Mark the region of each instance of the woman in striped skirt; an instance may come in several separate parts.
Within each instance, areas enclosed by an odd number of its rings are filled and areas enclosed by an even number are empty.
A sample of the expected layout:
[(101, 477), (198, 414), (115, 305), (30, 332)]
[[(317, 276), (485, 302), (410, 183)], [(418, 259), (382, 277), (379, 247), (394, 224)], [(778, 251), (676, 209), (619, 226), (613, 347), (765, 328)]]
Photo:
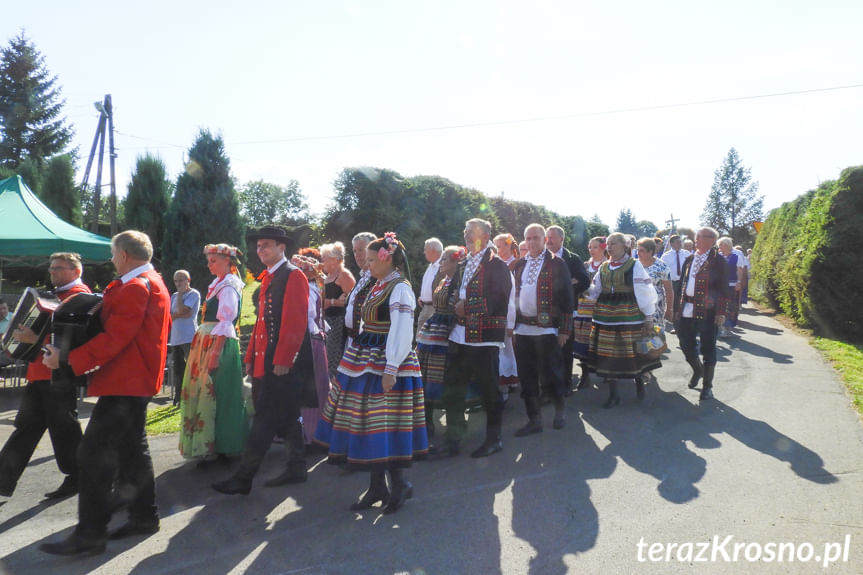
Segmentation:
[(615, 232), (608, 236), (606, 248), (610, 259), (602, 264), (594, 277), (588, 296), (596, 301), (593, 312), (589, 352), (590, 368), (609, 383), (609, 398), (602, 407), (609, 408), (620, 403), (620, 398), (617, 394), (617, 380), (635, 380), (638, 399), (644, 399), (644, 385), (642, 377), (644, 372), (661, 367), (659, 360), (650, 360), (636, 354), (636, 345), (642, 334), (648, 331), (652, 333), (653, 323), (652, 317), (655, 309), (657, 296), (651, 279), (639, 261), (630, 255), (634, 246), (621, 233)]
[[(594, 300), (588, 298), (588, 293), (586, 292), (579, 297), (576, 308), (573, 313), (573, 357), (579, 361), (581, 369), (581, 374), (577, 388), (582, 389), (587, 386), (590, 369), (589, 365), (589, 350)], [(606, 241), (605, 236), (598, 236), (591, 239), (588, 244), (588, 250), (591, 257), (584, 265), (590, 279), (592, 280), (602, 263), (607, 260)]]
[(455, 321), (455, 313), (453, 304), (450, 300), (450, 286), (453, 275), (457, 269), (458, 263), (465, 253), (463, 248), (456, 246), (449, 246), (443, 250), (440, 261), (440, 270), (445, 276), (435, 288), (433, 292), (432, 303), (434, 307), (434, 313), (420, 328), (417, 334), (417, 356), (421, 367), (425, 397), (426, 428), (429, 436), (433, 436), (435, 427), (433, 415), (435, 406), (440, 403), (443, 389), (446, 366), (449, 333)]
[[(404, 248), (393, 232), (368, 244), (367, 251), (370, 272), (377, 281), (362, 305), (362, 324), (358, 335), (345, 351), (316, 431), (315, 440), (328, 447), (328, 462), (336, 464), (346, 463), (350, 468), (371, 471), (370, 488), (359, 501), (351, 506), (352, 510), (368, 509), (380, 501), (385, 506), (384, 513), (394, 513), (412, 496), (413, 486), (404, 478), (404, 470), (415, 458), (427, 455), (428, 445), (425, 423), (423, 388), (420, 367), (413, 347), (413, 314), (415, 298), (407, 278), (409, 274)], [(386, 483), (386, 472), (390, 474), (391, 492)]]

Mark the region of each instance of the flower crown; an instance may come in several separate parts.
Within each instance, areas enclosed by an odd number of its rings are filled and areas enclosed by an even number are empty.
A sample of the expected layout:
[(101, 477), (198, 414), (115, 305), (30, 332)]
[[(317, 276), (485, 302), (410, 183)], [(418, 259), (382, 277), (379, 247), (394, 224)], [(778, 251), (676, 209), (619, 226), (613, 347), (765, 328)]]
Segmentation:
[(399, 241), (395, 232), (385, 232), (383, 239), (385, 245), (381, 246), (378, 251), (377, 254), (378, 259), (382, 261), (386, 259), (388, 255), (391, 256), (395, 253), (399, 246)]
[(313, 258), (306, 256), (297, 254), (291, 257), (291, 263), (298, 267), (304, 272), (311, 272), (318, 273), (320, 270), (320, 262), (319, 262)]
[(236, 247), (225, 243), (220, 243), (218, 244), (208, 244), (205, 246), (203, 251), (204, 255), (215, 254), (238, 258), (244, 254)]
[(458, 250), (454, 251), (451, 257), (454, 261), (459, 261), (467, 256), (467, 249), (463, 246), (459, 246)]

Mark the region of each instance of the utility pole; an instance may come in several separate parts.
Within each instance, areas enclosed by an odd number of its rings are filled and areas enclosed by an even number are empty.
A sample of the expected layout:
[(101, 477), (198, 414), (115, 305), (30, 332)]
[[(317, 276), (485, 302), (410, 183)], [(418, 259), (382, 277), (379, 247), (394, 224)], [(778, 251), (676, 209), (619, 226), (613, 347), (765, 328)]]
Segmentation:
[(118, 231), (116, 212), (116, 203), (115, 164), (116, 153), (114, 145), (113, 114), (112, 101), (111, 94), (106, 94), (104, 102), (104, 108), (107, 114), (107, 126), (109, 138), (109, 156), (110, 178), (110, 232), (112, 238)]
[(95, 102), (94, 106), (100, 115), (84, 174), (81, 187), (82, 196), (86, 193), (91, 169), (98, 144), (98, 156), (96, 180), (92, 201), (92, 211), (90, 225), (90, 230), (95, 233), (99, 233), (99, 217), (101, 210), (102, 171), (104, 154), (106, 126), (109, 133), (110, 200), (110, 228), (112, 237), (117, 232), (116, 207), (115, 161), (116, 155), (113, 138), (113, 109), (111, 95), (107, 94), (102, 102)]

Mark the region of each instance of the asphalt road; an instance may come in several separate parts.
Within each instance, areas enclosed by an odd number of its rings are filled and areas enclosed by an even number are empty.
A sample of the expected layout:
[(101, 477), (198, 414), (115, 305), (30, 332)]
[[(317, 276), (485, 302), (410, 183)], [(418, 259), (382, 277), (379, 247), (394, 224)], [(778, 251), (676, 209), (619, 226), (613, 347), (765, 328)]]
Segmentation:
[[(525, 438), (511, 436), (525, 420), (520, 399), (512, 398), (505, 412), (504, 451), (487, 459), (460, 458), (415, 464), (408, 473), (416, 494), (397, 515), (385, 516), (376, 511), (356, 513), (347, 508), (366, 487), (368, 475), (347, 473), (315, 456), (308, 484), (264, 489), (263, 480), (281, 471), (281, 447), (272, 448), (250, 496), (226, 496), (211, 491), (209, 484), (230, 474), (226, 468), (195, 470), (178, 455), (176, 435), (150, 438), (163, 529), (156, 535), (110, 543), (104, 556), (70, 559), (44, 555), (37, 544), (66, 537), (76, 520), (77, 498), (49, 504), (41, 496), (61, 482), (46, 435), (13, 498), (0, 505), (0, 574), (69, 573), (211, 574), (244, 573), (365, 574), (390, 573), (553, 574), (574, 573), (863, 573), (863, 428), (840, 381), (805, 340), (770, 318), (747, 308), (741, 317), (740, 336), (722, 342), (715, 386), (716, 400), (699, 406), (697, 391), (687, 390), (688, 369), (671, 335), (671, 351), (643, 403), (636, 400), (634, 387), (624, 387), (622, 405), (609, 411), (601, 408), (606, 390), (592, 389), (577, 393), (568, 401), (568, 427)], [(18, 396), (12, 390), (0, 390), (0, 441), (10, 434)], [(484, 415), (472, 415), (465, 451), (481, 442)], [(126, 518), (115, 516), (112, 527)]]

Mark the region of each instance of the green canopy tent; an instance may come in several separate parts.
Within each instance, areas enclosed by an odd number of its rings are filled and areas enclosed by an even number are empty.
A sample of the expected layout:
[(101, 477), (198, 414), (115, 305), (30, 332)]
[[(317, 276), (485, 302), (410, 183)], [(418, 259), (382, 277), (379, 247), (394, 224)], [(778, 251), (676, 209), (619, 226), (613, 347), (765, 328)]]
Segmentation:
[(110, 239), (85, 231), (62, 220), (40, 201), (18, 175), (10, 178), (0, 181), (0, 291), (2, 291), (2, 270), (4, 265), (34, 265), (45, 264), (47, 256), (55, 252), (78, 252), (87, 263), (101, 263), (110, 260)]

